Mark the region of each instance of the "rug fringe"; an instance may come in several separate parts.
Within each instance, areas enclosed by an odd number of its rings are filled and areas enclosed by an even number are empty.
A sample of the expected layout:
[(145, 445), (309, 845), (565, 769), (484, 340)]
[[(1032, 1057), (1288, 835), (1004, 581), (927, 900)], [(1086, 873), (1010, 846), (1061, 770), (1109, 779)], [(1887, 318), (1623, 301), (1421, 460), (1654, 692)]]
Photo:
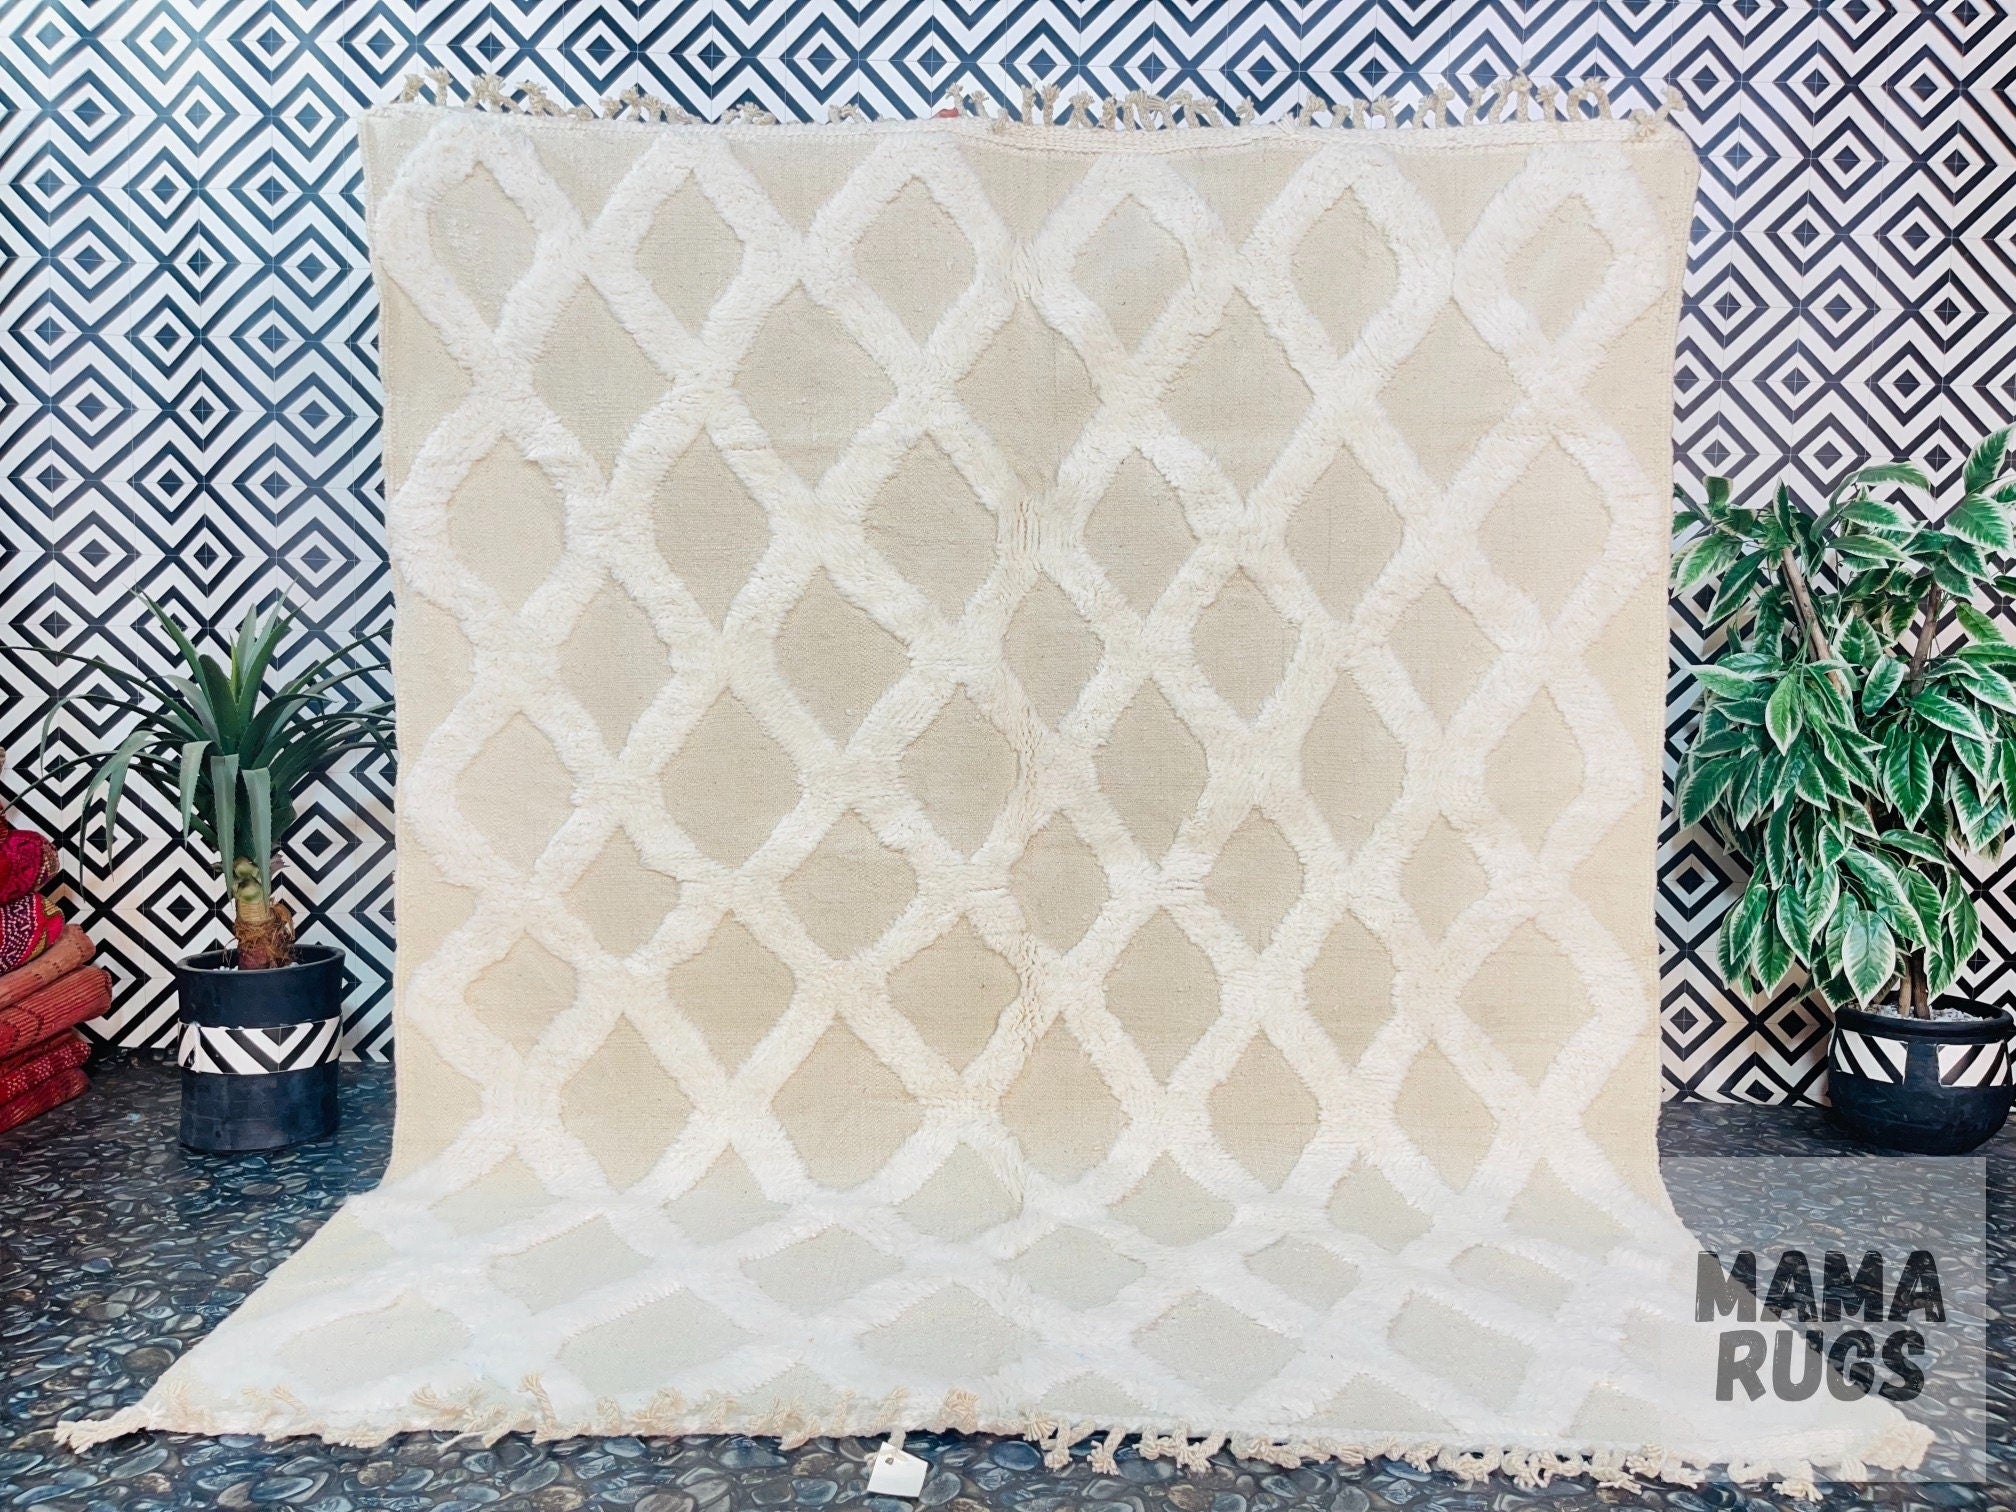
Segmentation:
[(528, 1376), (523, 1397), (473, 1387), (454, 1394), (422, 1389), (403, 1408), (339, 1428), (316, 1424), (300, 1400), (280, 1391), (245, 1393), (239, 1411), (200, 1408), (179, 1391), (166, 1400), (151, 1396), (101, 1419), (59, 1423), (55, 1441), (78, 1452), (145, 1430), (222, 1434), (257, 1433), (272, 1440), (309, 1435), (356, 1447), (376, 1446), (403, 1432), (446, 1431), (492, 1444), (508, 1433), (529, 1433), (536, 1441), (620, 1433), (670, 1437), (731, 1432), (774, 1438), (788, 1448), (814, 1438), (877, 1436), (899, 1430), (975, 1432), (1022, 1438), (1038, 1448), (1052, 1470), (1065, 1469), (1088, 1439), (1087, 1464), (1095, 1473), (1116, 1474), (1118, 1450), (1131, 1438), (1143, 1459), (1168, 1459), (1184, 1470), (1200, 1474), (1222, 1448), (1237, 1458), (1290, 1469), (1322, 1460), (1355, 1466), (1382, 1458), (1449, 1474), (1467, 1487), (1500, 1473), (1523, 1490), (1541, 1489), (1558, 1479), (1581, 1479), (1629, 1493), (1650, 1481), (1695, 1488), (1717, 1469), (1740, 1485), (1771, 1485), (1796, 1498), (1816, 1498), (1819, 1479), (1865, 1481), (1871, 1468), (1906, 1470), (1920, 1464), (1934, 1437), (1929, 1427), (1900, 1418), (1866, 1444), (1825, 1457), (1796, 1457), (1724, 1464), (1700, 1461), (1664, 1446), (1574, 1451), (1514, 1446), (1486, 1446), (1386, 1435), (1322, 1435), (1287, 1439), (1035, 1417), (1010, 1422), (986, 1418), (974, 1393), (954, 1388), (936, 1413), (913, 1411), (900, 1391), (872, 1403), (849, 1396), (817, 1419), (781, 1406), (752, 1423), (733, 1398), (717, 1394), (689, 1405), (675, 1393), (661, 1393), (646, 1410), (612, 1422), (607, 1401), (589, 1416), (558, 1415), (547, 1393)]
[[(1376, 120), (1385, 129), (1441, 129), (1539, 121), (1630, 120), (1650, 126), (1669, 120), (1685, 106), (1684, 94), (1669, 82), (1655, 108), (1617, 114), (1607, 79), (1599, 75), (1570, 83), (1520, 74), (1472, 86), (1466, 98), (1445, 83), (1410, 105), (1391, 96), (1331, 100), (1311, 91), (1290, 110), (1294, 125), (1369, 130)], [(942, 98), (938, 116), (977, 119), (1000, 129), (1016, 125), (1074, 129), (1156, 131), (1181, 127), (1223, 128), (1256, 125), (1258, 112), (1251, 98), (1241, 97), (1229, 112), (1219, 103), (1184, 89), (1167, 96), (1139, 89), (1100, 98), (1081, 91), (1066, 101), (1058, 84), (1022, 85), (1019, 112), (979, 89), (953, 84)], [(405, 75), (396, 103), (455, 104), (496, 113), (684, 125), (705, 124), (704, 119), (637, 86), (594, 104), (562, 105), (531, 79), (510, 86), (500, 75), (483, 73), (462, 86), (444, 66)], [(724, 124), (776, 125), (777, 116), (746, 101), (728, 108), (719, 119)], [(858, 101), (829, 104), (828, 124), (871, 122)]]

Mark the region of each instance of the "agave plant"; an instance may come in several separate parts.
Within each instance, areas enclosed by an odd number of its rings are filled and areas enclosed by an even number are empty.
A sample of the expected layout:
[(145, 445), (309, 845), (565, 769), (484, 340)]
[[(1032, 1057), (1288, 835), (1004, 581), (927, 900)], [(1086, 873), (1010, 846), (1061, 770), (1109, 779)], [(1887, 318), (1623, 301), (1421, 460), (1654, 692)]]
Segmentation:
[[(272, 897), (272, 857), (294, 823), (296, 791), (346, 751), (391, 749), (394, 729), (388, 703), (340, 703), (336, 695), (350, 679), (385, 666), (383, 661), (348, 662), (363, 640), (341, 647), (269, 692), (265, 676), (291, 624), (284, 605), (247, 612), (231, 645), (228, 666), (198, 648), (191, 635), (151, 600), (142, 600), (183, 661), (186, 674), (133, 672), (82, 654), (38, 647), (44, 654), (89, 666), (111, 681), (114, 690), (73, 693), (57, 700), (44, 718), (41, 734), (44, 780), (84, 765), (91, 768), (78, 818), (80, 856), (94, 799), (103, 793), (103, 840), (108, 851), (128, 777), (139, 772), (178, 796), (181, 827), (214, 850), (233, 906), (238, 965), (245, 970), (282, 966), (293, 961), (292, 910)], [(109, 753), (76, 757), (48, 766), (46, 747), (56, 715), (74, 701), (132, 714), (132, 725)]]
[(1676, 591), (1717, 583), (1707, 620), (1727, 633), (1720, 657), (1693, 669), (1705, 693), (1679, 779), (1677, 803), (1682, 824), (1703, 823), (1752, 870), (1749, 883), (1720, 926), (1717, 964), (1735, 991), (1774, 990), (1799, 966), (1833, 1005), (1895, 1001), (1902, 1013), (1926, 1017), (1977, 948), (1980, 928), (1961, 854), (1997, 855), (2008, 838), (2016, 808), (2016, 649), (1975, 600), (1985, 588), (2016, 593), (2016, 578), (1993, 564), (2011, 551), (2016, 485), (2002, 481), (2009, 430), (1984, 439), (1962, 468), (1962, 497), (1933, 525), (1920, 524), (1878, 491), (1930, 489), (1917, 467), (1895, 462), (1850, 473), (1816, 510), (1782, 486), (1762, 505), (1737, 504), (1725, 479), (1709, 478), (1699, 501), (1678, 489)]

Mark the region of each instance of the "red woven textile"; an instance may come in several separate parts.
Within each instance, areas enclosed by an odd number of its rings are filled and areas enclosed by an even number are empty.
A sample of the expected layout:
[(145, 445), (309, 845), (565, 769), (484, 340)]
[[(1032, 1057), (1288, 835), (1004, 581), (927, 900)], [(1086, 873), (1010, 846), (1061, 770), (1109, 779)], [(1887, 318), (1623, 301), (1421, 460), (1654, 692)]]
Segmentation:
[(0, 1131), (13, 1128), (76, 1097), (88, 1089), (89, 1081), (83, 1070), (72, 1068), (61, 1072), (37, 1085), (21, 1096), (0, 1104)]
[(46, 838), (29, 830), (13, 830), (0, 834), (0, 903), (8, 903), (44, 889), (56, 873), (58, 857), (54, 847)]
[(0, 975), (0, 1010), (22, 1001), (86, 964), (96, 951), (93, 942), (78, 929), (66, 928), (44, 952), (25, 965)]
[(89, 967), (72, 972), (19, 1002), (0, 1008), (0, 1056), (11, 1056), (32, 1047), (109, 1010), (111, 997), (109, 975), (103, 968)]
[(7, 903), (0, 903), (0, 970), (12, 970), (26, 963), (50, 947), (62, 933), (64, 924), (61, 914), (39, 894), (31, 894)]
[(24, 1095), (30, 1090), (64, 1071), (82, 1066), (89, 1056), (90, 1046), (84, 1036), (74, 1030), (66, 1030), (60, 1035), (0, 1063), (0, 1104)]

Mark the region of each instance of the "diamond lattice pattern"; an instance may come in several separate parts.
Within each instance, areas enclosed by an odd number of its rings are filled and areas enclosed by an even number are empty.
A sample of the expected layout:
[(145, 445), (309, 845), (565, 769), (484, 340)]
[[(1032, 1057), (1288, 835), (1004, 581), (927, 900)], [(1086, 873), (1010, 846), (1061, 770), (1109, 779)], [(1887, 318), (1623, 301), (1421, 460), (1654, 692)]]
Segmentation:
[[(1621, 126), (1475, 133), (1476, 147), (1271, 134), (1227, 172), (1228, 137), (1004, 140), (981, 130), (598, 130), (399, 110), (367, 124), (392, 405), (391, 550), (401, 592), (401, 1138), (390, 1181), (338, 1220), (358, 1258), (255, 1321), (282, 1362), (395, 1301), (416, 1350), (400, 1384), (460, 1383), (517, 1424), (885, 1427), (893, 1392), (951, 1420), (1227, 1430), (1269, 1439), (1430, 1430), (1485, 1444), (1572, 1433), (1599, 1373), (1610, 1412), (1657, 1427), (1658, 1385), (1606, 1340), (1647, 1302), (1642, 1257), (1593, 1258), (1522, 1215), (1541, 1185), (1630, 1231), (1677, 1238), (1650, 1167), (1652, 826), (1660, 718), (1665, 407), (1685, 150)], [(1569, 213), (1606, 251), (1573, 302), (1546, 275), (1555, 222)], [(358, 1424), (383, 1407), (282, 1371), (317, 1421)], [(400, 399), (423, 346), (460, 370), (439, 398)], [(516, 230), (487, 253), (449, 225), (478, 199)], [(1546, 541), (1546, 493), (1569, 499), (1572, 551)], [(1488, 1286), (1453, 1260), (1489, 1242)], [(1507, 281), (1550, 296), (1544, 321)]]

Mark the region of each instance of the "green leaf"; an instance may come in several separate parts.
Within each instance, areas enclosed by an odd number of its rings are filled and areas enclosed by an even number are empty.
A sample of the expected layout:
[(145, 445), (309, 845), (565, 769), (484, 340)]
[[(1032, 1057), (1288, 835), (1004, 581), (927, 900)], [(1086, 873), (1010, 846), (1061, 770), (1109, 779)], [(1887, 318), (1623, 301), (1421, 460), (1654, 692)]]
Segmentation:
[(1754, 877), (1748, 889), (1724, 917), (1718, 942), (1718, 964), (1726, 980), (1733, 987), (1738, 987), (1750, 973), (1756, 951), (1758, 930), (1769, 902), (1769, 890)]
[(232, 881), (232, 870), (236, 852), (236, 798), (238, 783), (238, 756), (234, 753), (217, 753), (212, 756), (210, 765), (213, 793), (215, 841), (221, 858), (221, 869), (228, 892)]
[(1931, 575), (1941, 588), (1954, 597), (1964, 597), (1973, 591), (1975, 584), (1972, 576), (1949, 561), (1942, 559), (1933, 563)]
[(1971, 495), (1950, 511), (1941, 523), (1945, 530), (1979, 546), (1999, 551), (2007, 551), (2011, 544), (2010, 528), (2002, 507), (1985, 498)]
[(1909, 705), (1931, 724), (1967, 738), (1979, 741), (1988, 739), (1986, 730), (1973, 710), (1936, 691), (1926, 690), (1914, 695)]
[(1762, 693), (1748, 697), (1727, 699), (1715, 705), (1717, 711), (1736, 724), (1753, 727), (1762, 726), (1766, 700)]
[(1891, 803), (1908, 822), (1915, 823), (1930, 802), (1933, 779), (1932, 763), (1924, 742), (1905, 724), (1900, 723), (1892, 728), (1885, 740), (1881, 770), (1884, 790)]
[(1759, 922), (1755, 953), (1755, 972), (1762, 990), (1767, 993), (1775, 991), (1789, 973), (1795, 959), (1795, 949), (1791, 942), (1781, 936), (1768, 909)]
[(1959, 680), (1977, 701), (2006, 712), (2016, 712), (2016, 689), (2005, 676), (1991, 668), (1976, 665), (1955, 659), (1948, 664), (1954, 669)]
[(1954, 737), (1948, 744), (1974, 778), (1976, 787), (1985, 799), (1991, 797), (2000, 783), (1994, 748), (1991, 744)]
[(1812, 931), (1805, 903), (1806, 888), (1787, 885), (1774, 890), (1773, 901), (1777, 932), (1797, 950), (1803, 950), (1810, 938)]
[(1874, 662), (1882, 652), (1883, 646), (1867, 623), (1858, 618), (1851, 618), (1843, 627), (1837, 639), (1837, 646), (1842, 655), (1857, 666), (1866, 666)]
[(1757, 692), (1755, 675), (1735, 672), (1714, 664), (1696, 664), (1689, 669), (1705, 689), (1721, 697), (1740, 699)]
[[(1747, 728), (1730, 725), (1717, 717), (1719, 710), (1710, 711), (1709, 719), (1713, 723), (1704, 722), (1703, 733), (1698, 735), (1691, 748), (1691, 755), (1696, 761), (1726, 756), (1751, 753), (1755, 748), (1753, 735)], [(1711, 727), (1715, 733), (1706, 733)]]
[(1802, 701), (1809, 724), (1830, 725), (1842, 729), (1853, 729), (1856, 721), (1849, 697), (1836, 687), (1834, 677), (1839, 676), (1846, 682), (1859, 670), (1836, 661), (1810, 663), (1806, 669)]
[(237, 723), (242, 730), (248, 726), (257, 708), (265, 672), (288, 625), (282, 602), (275, 604), (263, 623), (257, 623), (254, 616), (248, 612), (247, 621), (253, 632), (242, 664), (234, 657), (234, 685), (238, 690)]
[(1955, 655), (1956, 659), (1968, 665), (1981, 666), (2003, 666), (2016, 664), (2016, 645), (1998, 641), (1980, 643), (1962, 647)]
[(1930, 485), (1924, 474), (1914, 463), (1894, 461), (1864, 468), (1851, 475), (1842, 486), (1862, 485), (1871, 486), (1889, 483), (1905, 485), (1923, 491), (1929, 491)]
[(1931, 999), (1935, 1000), (1946, 993), (1958, 977), (1961, 964), (1954, 962), (1942, 936), (1940, 943), (1925, 953), (1928, 992)]
[(1746, 828), (1754, 822), (1766, 796), (1763, 761), (1747, 762), (1732, 788), (1727, 802), (1738, 828)]
[(1881, 918), (1866, 912), (1850, 899), (1843, 902), (1842, 969), (1858, 1001), (1866, 1006), (1886, 987), (1895, 973), (1896, 961), (1895, 942), (1890, 930)]
[(1964, 969), (1978, 947), (1980, 934), (1979, 918), (1973, 898), (1964, 878), (1956, 873), (1947, 890), (1943, 919), (1949, 948), (1956, 972)]
[(1919, 921), (1925, 939), (1929, 942), (1939, 940), (1942, 931), (1943, 899), (1938, 885), (1918, 870), (1910, 870), (1903, 873), (1906, 890)]
[(1923, 921), (1916, 908), (1907, 900), (1906, 906), (1879, 911), (1885, 922), (1904, 945), (1922, 950), (1927, 949), (1939, 938), (1936, 929), (1928, 934)]
[(1807, 747), (1801, 746), (1788, 754), (1787, 763), (1791, 790), (1796, 792), (1808, 803), (1821, 807), (1828, 806), (1835, 793), (1827, 762), (1810, 758)]
[(1709, 814), (1726, 793), (1745, 763), (1741, 758), (1721, 758), (1706, 761), (1691, 759), (1680, 785), (1678, 800), (1681, 823), (1685, 827), (1696, 825)]
[(1905, 830), (1892, 828), (1884, 830), (1879, 837), (1882, 843), (1895, 849), (1942, 866), (1949, 864), (1951, 859), (1946, 851), (1935, 842), (1925, 837)]
[(1793, 830), (1795, 815), (1800, 812), (1798, 806), (1783, 803), (1772, 811), (1765, 825), (1764, 870), (1770, 882), (1776, 887), (1790, 875), (1793, 845)]
[(106, 797), (104, 839), (106, 853), (109, 857), (119, 802), (135, 755), (153, 738), (145, 729), (130, 733), (114, 751), (100, 771), (105, 783)]
[(1712, 628), (1742, 607), (1768, 564), (1768, 558), (1761, 554), (1752, 554), (1744, 557), (1726, 572), (1705, 617), (1704, 628)]
[(1801, 693), (1802, 675), (1796, 670), (1781, 679), (1768, 700), (1765, 718), (1766, 730), (1781, 751), (1788, 749), (1804, 724), (1804, 706)]
[(1730, 536), (1719, 534), (1707, 537), (1681, 555), (1675, 565), (1673, 587), (1675, 595), (1684, 595), (1703, 581), (1722, 572), (1734, 561), (1742, 549), (1742, 543)]
[(1860, 699), (1862, 713), (1873, 713), (1884, 706), (1894, 694), (1903, 681), (1906, 669), (1904, 663), (1895, 657), (1886, 655), (1879, 660), (1871, 670), (1864, 684)]
[(1878, 563), (1902, 560), (1903, 554), (1898, 547), (1883, 537), (1871, 534), (1858, 534), (1838, 538), (1834, 544), (1836, 552), (1859, 562)]
[(203, 756), (210, 746), (209, 740), (196, 740), (184, 744), (181, 749), (179, 777), (179, 804), (181, 828), (185, 834), (190, 830), (194, 813), (198, 787), (203, 771)]
[(1885, 912), (1906, 909), (1909, 905), (1901, 879), (1896, 871), (1887, 861), (1864, 850), (1852, 848), (1843, 856), (1843, 864), (1860, 887), (1867, 905)]
[(1873, 528), (1901, 531), (1909, 529), (1912, 523), (1909, 516), (1895, 506), (1875, 499), (1858, 499), (1848, 504), (1842, 513), (1842, 518), (1851, 523)]
[(1969, 847), (1978, 853), (1986, 853), (1994, 849), (2008, 822), (2008, 811), (2003, 805), (1980, 792), (1964, 770), (1952, 766), (1948, 771), (1947, 792)]
[(251, 768), (241, 772), (247, 796), (247, 817), (253, 860), (258, 869), (262, 886), (271, 891), (271, 847), (273, 810), (271, 772), (264, 768)]
[(1963, 488), (1968, 495), (1983, 494), (1994, 484), (2002, 468), (2010, 434), (2008, 427), (1989, 434), (1976, 446), (1963, 467)]
[(1962, 626), (1976, 641), (1996, 643), (2005, 642), (2006, 636), (1990, 617), (1970, 603), (1962, 601), (1953, 605), (1956, 616)]
[(1831, 863), (1817, 869), (1809, 881), (1802, 899), (1802, 909), (1808, 925), (1807, 942), (1809, 949), (1833, 920), (1841, 895), (1838, 872)]

